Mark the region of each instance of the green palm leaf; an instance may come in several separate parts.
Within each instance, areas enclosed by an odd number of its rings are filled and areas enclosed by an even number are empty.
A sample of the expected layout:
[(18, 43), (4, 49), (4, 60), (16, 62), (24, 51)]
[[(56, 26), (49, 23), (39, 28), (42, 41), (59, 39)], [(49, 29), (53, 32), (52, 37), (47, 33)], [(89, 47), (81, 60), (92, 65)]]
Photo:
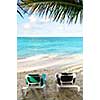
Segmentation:
[(53, 21), (58, 21), (63, 22), (68, 21), (66, 22), (70, 23), (72, 22), (77, 23), (77, 19), (80, 18), (80, 23), (82, 23), (83, 15), (83, 1), (81, 0), (52, 0), (54, 1), (50, 0), (21, 0), (19, 4), (20, 4), (20, 5), (24, 10), (24, 11), (28, 12), (29, 15), (33, 15), (31, 14), (36, 13), (40, 16), (43, 16), (48, 17)]

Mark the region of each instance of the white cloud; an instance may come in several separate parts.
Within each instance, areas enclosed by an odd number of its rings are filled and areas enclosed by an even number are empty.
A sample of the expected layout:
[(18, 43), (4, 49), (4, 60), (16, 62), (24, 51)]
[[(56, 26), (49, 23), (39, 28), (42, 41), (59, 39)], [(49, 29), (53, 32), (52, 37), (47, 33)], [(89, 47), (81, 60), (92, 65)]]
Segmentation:
[(30, 23), (26, 23), (23, 25), (24, 29), (30, 29), (31, 27)]
[(35, 18), (32, 14), (29, 18), (28, 16), (29, 21), (28, 22), (23, 24), (23, 28), (26, 29), (31, 29), (33, 25), (36, 21), (37, 20), (36, 17)]
[(19, 35), (28, 36), (82, 36), (82, 25), (78, 24), (70, 24), (70, 25), (63, 23), (62, 24), (54, 22), (50, 22), (52, 21), (48, 18), (42, 17), (44, 18), (39, 18), (33, 15), (32, 14), (29, 18), (28, 16), (28, 22), (24, 22), (22, 25), (22, 27), (19, 27), (19, 32), (18, 30)]
[(60, 30), (64, 30), (64, 25), (59, 25), (58, 28)]
[(31, 23), (36, 22), (37, 18), (36, 20), (36, 16), (35, 18), (32, 14), (29, 18), (29, 22), (33, 22)]

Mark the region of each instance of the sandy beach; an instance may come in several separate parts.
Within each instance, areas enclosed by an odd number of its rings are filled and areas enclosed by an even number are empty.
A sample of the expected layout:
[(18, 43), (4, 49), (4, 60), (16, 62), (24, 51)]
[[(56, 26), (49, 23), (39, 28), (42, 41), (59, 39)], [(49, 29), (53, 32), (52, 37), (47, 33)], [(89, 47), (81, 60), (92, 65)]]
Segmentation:
[[(77, 55), (72, 55), (64, 56), (66, 55), (61, 56), (55, 55), (43, 55), (35, 57), (33, 57), (22, 59), (18, 59), (17, 62), (17, 100), (21, 100), (22, 98), (21, 93), (21, 89), (24, 85), (25, 87), (25, 75), (28, 73), (40, 73), (38, 74), (46, 73), (47, 75), (47, 89), (46, 96), (44, 97), (41, 92), (37, 92), (39, 93), (39, 97), (35, 97), (33, 93), (30, 90), (30, 92), (27, 96), (25, 100), (40, 100), (38, 99), (43, 100), (83, 100), (83, 65), (81, 64), (83, 64), (82, 60), (83, 62), (82, 55), (80, 54), (75, 54)], [(81, 89), (80, 92), (76, 92), (78, 91), (74, 89), (62, 89), (59, 93), (56, 91), (56, 87), (54, 77), (55, 79), (55, 73), (59, 72), (63, 72), (61, 71), (66, 72), (75, 72), (77, 76), (75, 84), (79, 85)]]

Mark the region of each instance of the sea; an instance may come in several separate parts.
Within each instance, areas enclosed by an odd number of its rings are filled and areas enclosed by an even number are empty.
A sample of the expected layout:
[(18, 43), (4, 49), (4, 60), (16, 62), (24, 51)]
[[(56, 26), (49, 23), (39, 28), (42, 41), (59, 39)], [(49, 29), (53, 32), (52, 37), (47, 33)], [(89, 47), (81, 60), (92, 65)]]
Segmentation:
[(81, 54), (83, 53), (83, 38), (81, 37), (17, 37), (17, 57), (18, 59), (22, 59), (34, 56), (41, 55), (64, 55), (62, 56), (66, 55)]

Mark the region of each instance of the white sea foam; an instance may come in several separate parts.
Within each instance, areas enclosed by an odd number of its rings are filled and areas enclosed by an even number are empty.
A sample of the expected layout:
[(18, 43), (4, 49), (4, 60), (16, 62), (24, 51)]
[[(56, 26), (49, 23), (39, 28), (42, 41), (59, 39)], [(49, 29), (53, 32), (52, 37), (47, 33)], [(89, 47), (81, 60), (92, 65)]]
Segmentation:
[(50, 54), (40, 54), (42, 55), (38, 55), (29, 57), (22, 59), (18, 59), (17, 62), (24, 62), (28, 61), (41, 59), (44, 58), (52, 58), (58, 56), (55, 54), (56, 55), (52, 54), (54, 55)]
[(47, 54), (42, 54), (44, 55), (39, 55), (28, 57), (23, 59), (19, 59), (16, 61), (21, 62), (27, 61), (34, 60), (35, 60), (48, 56)]

